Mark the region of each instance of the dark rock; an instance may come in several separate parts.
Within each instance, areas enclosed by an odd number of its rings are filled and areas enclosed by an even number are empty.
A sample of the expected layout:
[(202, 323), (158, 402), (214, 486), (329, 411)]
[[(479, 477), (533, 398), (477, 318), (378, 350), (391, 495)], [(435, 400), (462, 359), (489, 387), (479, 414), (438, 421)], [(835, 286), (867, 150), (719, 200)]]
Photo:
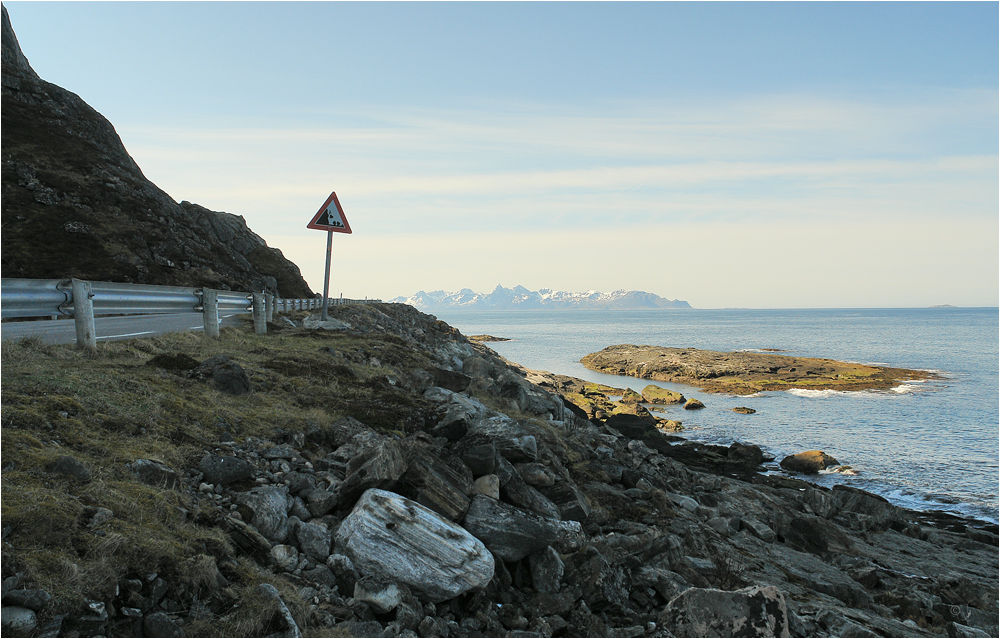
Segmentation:
[(337, 584), (336, 578), (332, 571), (325, 565), (319, 565), (314, 568), (302, 571), (302, 578), (312, 583), (332, 587)]
[(3, 606), (18, 606), (31, 609), (36, 612), (40, 610), (51, 601), (51, 595), (44, 590), (38, 589), (31, 589), (27, 590), (13, 590), (8, 592), (3, 595)]
[(0, 615), (2, 615), (2, 622), (3, 636), (8, 637), (31, 637), (38, 625), (38, 619), (34, 610), (25, 607), (17, 606), (3, 606)]
[(252, 387), (249, 377), (242, 367), (226, 355), (220, 354), (205, 360), (199, 365), (196, 374), (201, 377), (210, 377), (218, 391), (233, 395), (241, 395), (249, 393)]
[(145, 637), (168, 637), (172, 638), (185, 637), (185, 634), (181, 625), (164, 612), (158, 612), (147, 615), (143, 620), (143, 631)]
[(46, 467), (47, 472), (70, 478), (85, 483), (91, 481), (91, 473), (80, 461), (73, 457), (69, 456), (61, 456)]
[(146, 365), (177, 372), (194, 370), (199, 366), (199, 362), (189, 355), (182, 353), (174, 354), (161, 354), (154, 357), (147, 361)]
[(204, 481), (211, 484), (226, 485), (253, 477), (254, 467), (250, 462), (233, 456), (206, 454), (199, 463), (199, 469), (203, 474)]
[(677, 636), (692, 637), (789, 637), (789, 620), (785, 599), (775, 586), (756, 586), (735, 591), (727, 591), (699, 588), (690, 588), (671, 600), (660, 614), (659, 622)]
[(315, 562), (325, 563), (330, 555), (332, 540), (332, 534), (328, 528), (320, 524), (297, 522), (294, 531), (299, 549)]
[(470, 428), (470, 433), (492, 442), (498, 453), (512, 463), (527, 462), (532, 462), (536, 460), (538, 454), (537, 439), (516, 421), (504, 415), (475, 421)]
[(496, 458), (497, 452), (495, 447), (492, 442), (484, 441), (481, 443), (465, 446), (459, 446), (456, 451), (459, 456), (472, 472), (474, 477), (493, 474), (496, 468)]
[(563, 480), (551, 486), (540, 486), (539, 491), (559, 508), (560, 517), (565, 520), (572, 520), (584, 523), (589, 521), (591, 513), (591, 507), (588, 499), (573, 482)]
[(582, 529), (578, 522), (566, 522), (540, 516), (505, 504), (478, 494), (473, 499), (463, 521), (464, 528), (484, 543), (488, 549), (506, 561), (517, 561), (550, 545), (561, 551), (570, 551), (578, 548), (582, 540)]
[(181, 484), (180, 478), (176, 472), (165, 464), (156, 460), (144, 459), (139, 459), (132, 463), (130, 467), (132, 472), (138, 480), (144, 483), (158, 488), (169, 489), (173, 489), (180, 488)]
[(848, 553), (854, 548), (850, 539), (838, 526), (819, 517), (804, 514), (789, 518), (781, 517), (777, 519), (775, 532), (783, 538), (785, 544), (798, 550), (811, 553), (823, 557), (828, 557), (833, 553)]
[(528, 557), (533, 586), (538, 593), (558, 593), (565, 571), (565, 565), (557, 551), (550, 546), (543, 550)]
[(694, 410), (706, 408), (703, 402), (694, 398), (692, 398), (687, 400), (683, 407), (686, 410)]
[(282, 621), (287, 630), (284, 636), (295, 637), (300, 637), (302, 636), (298, 626), (294, 618), (284, 602), (281, 598), (277, 589), (272, 584), (262, 583), (255, 590), (266, 598), (274, 602), (277, 609), (277, 615)]
[(384, 441), (367, 447), (361, 454), (351, 459), (348, 465), (346, 479), (337, 488), (342, 501), (349, 503), (356, 500), (362, 493), (372, 488), (386, 490), (393, 487), (409, 467), (399, 444), (393, 441)]
[(565, 578), (567, 582), (581, 589), (583, 599), (593, 611), (607, 610), (619, 614), (627, 608), (630, 594), (630, 574), (621, 563), (609, 562), (602, 553), (592, 546), (587, 546), (579, 551), (570, 555), (566, 560)]
[(561, 519), (561, 511), (554, 503), (535, 488), (525, 483), (512, 464), (505, 458), (498, 454), (496, 458), (496, 474), (499, 479), (501, 487), (501, 495), (505, 501), (545, 517), (557, 519)]
[(307, 503), (309, 511), (312, 517), (321, 517), (331, 512), (337, 505), (340, 501), (340, 497), (338, 493), (322, 489), (315, 489), (308, 492), (304, 501)]
[(472, 474), (461, 460), (442, 450), (439, 454), (451, 458), (448, 464), (428, 447), (410, 439), (404, 445), (408, 466), (400, 482), (404, 487), (399, 492), (414, 499), (419, 503), (454, 521), (459, 520), (469, 506), (469, 497), (472, 487)]
[(397, 608), (402, 603), (403, 592), (396, 583), (373, 576), (364, 576), (355, 583), (353, 594), (355, 600), (363, 602), (369, 605), (379, 614), (385, 614)]
[(853, 487), (841, 485), (835, 485), (830, 495), (838, 505), (841, 512), (848, 511), (862, 515), (863, 519), (854, 520), (855, 526), (865, 530), (883, 531), (894, 525), (904, 522), (903, 511), (881, 496)]
[(283, 543), (288, 536), (289, 529), (288, 520), (289, 505), (287, 495), (279, 489), (271, 486), (256, 487), (249, 492), (236, 494), (233, 499), (248, 513), (244, 516), (244, 520), (251, 524), (266, 538), (273, 543)]
[(472, 382), (473, 378), (465, 374), (438, 368), (433, 368), (429, 370), (433, 378), (434, 385), (451, 391), (457, 393), (461, 393), (468, 389)]
[(339, 554), (331, 554), (327, 559), (326, 564), (333, 574), (335, 578), (339, 591), (345, 593), (350, 593), (354, 591), (354, 584), (360, 578), (350, 558), (345, 555)]

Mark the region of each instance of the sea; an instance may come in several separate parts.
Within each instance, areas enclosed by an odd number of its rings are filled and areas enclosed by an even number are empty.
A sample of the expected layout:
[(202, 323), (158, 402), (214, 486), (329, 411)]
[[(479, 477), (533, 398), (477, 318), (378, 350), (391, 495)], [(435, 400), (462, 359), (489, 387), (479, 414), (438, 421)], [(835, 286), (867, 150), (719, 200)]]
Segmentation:
[[(487, 334), (511, 340), (486, 344), (500, 355), (525, 367), (640, 391), (650, 382), (701, 400), (707, 408), (693, 412), (674, 405), (658, 416), (681, 421), (689, 440), (727, 445), (735, 441), (756, 444), (776, 460), (766, 465), (766, 472), (783, 473), (777, 463), (788, 454), (820, 449), (850, 468), (809, 478), (820, 485), (844, 484), (877, 493), (899, 506), (920, 511), (937, 510), (998, 524), (1000, 414), (998, 368), (1000, 311), (996, 308), (943, 308), (915, 309), (700, 310), (696, 309), (619, 310), (443, 310), (432, 313), (467, 335)], [(756, 351), (775, 348), (781, 354), (934, 371), (941, 379), (907, 382), (889, 391), (838, 391), (792, 390), (741, 396), (711, 394), (689, 386), (594, 372), (579, 364), (581, 357), (614, 344), (648, 345), (722, 351)], [(753, 407), (755, 414), (734, 413), (737, 406)]]

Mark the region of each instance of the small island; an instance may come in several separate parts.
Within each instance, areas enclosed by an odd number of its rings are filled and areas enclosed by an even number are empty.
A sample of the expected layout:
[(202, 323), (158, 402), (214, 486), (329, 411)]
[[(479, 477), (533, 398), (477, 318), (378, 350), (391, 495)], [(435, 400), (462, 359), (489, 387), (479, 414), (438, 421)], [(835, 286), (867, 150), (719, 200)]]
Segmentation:
[(508, 338), (498, 337), (486, 334), (480, 335), (472, 335), (467, 338), (471, 341), (483, 343), (488, 342), (497, 342), (512, 341)]
[(856, 391), (889, 389), (908, 381), (937, 378), (932, 372), (836, 361), (829, 359), (777, 355), (772, 352), (720, 352), (685, 348), (627, 345), (615, 345), (585, 356), (580, 362), (589, 369), (605, 373), (695, 386), (708, 392), (748, 395), (758, 392), (798, 389)]

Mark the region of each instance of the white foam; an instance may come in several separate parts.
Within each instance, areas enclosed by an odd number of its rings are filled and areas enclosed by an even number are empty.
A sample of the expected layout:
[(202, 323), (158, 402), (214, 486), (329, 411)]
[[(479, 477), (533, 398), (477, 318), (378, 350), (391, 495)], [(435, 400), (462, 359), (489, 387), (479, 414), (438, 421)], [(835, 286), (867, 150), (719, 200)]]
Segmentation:
[(838, 396), (845, 396), (849, 394), (849, 391), (840, 391), (829, 389), (822, 390), (810, 389), (791, 388), (784, 392), (786, 392), (795, 396), (806, 398), (824, 398)]

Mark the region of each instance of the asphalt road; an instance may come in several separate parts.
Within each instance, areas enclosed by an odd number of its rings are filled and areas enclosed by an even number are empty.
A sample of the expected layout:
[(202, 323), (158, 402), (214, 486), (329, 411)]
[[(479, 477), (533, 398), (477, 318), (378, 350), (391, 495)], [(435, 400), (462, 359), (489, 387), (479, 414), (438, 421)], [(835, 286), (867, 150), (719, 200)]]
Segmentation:
[[(187, 313), (183, 314), (168, 314), (102, 317), (94, 318), (98, 341), (121, 340), (172, 332), (203, 331), (204, 327), (201, 313)], [(71, 319), (13, 322), (3, 322), (0, 326), (1, 340), (15, 340), (29, 336), (37, 336), (45, 342), (55, 344), (71, 344), (76, 342), (75, 322)], [(236, 326), (250, 318), (249, 313), (233, 313), (220, 316), (220, 326)]]

